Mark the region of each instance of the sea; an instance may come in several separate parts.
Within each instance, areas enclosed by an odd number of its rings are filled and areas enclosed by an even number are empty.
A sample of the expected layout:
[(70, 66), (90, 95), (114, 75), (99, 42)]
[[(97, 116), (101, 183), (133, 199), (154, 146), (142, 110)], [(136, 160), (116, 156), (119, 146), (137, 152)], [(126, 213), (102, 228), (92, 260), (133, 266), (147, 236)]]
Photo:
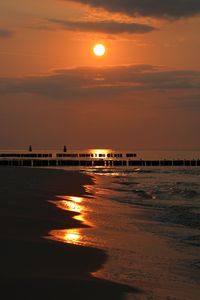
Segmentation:
[[(136, 288), (140, 291), (137, 295), (127, 294), (125, 299), (178, 300), (200, 300), (200, 167), (144, 167), (138, 168), (128, 167), (108, 168), (98, 167), (94, 168), (80, 169), (80, 171), (92, 177), (93, 184), (85, 185), (86, 194), (82, 197), (63, 195), (57, 195), (56, 205), (63, 209), (67, 209), (77, 212), (76, 219), (83, 223), (88, 225), (88, 228), (79, 228), (67, 230), (53, 230), (49, 235), (54, 239), (62, 240), (63, 242), (99, 248), (106, 251), (108, 258), (102, 268), (93, 273), (93, 276), (125, 284)], [(200, 151), (174, 151), (166, 152), (146, 151), (140, 155), (145, 158), (159, 159), (164, 157), (169, 158), (191, 159), (200, 157)]]

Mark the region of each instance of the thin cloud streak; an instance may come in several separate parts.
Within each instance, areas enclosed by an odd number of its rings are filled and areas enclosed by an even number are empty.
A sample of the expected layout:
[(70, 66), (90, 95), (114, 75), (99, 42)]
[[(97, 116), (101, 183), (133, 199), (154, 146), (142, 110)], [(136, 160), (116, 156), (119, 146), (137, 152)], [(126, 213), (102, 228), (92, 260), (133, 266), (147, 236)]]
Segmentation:
[(154, 30), (155, 30), (155, 28), (149, 25), (136, 23), (125, 23), (113, 21), (70, 21), (53, 19), (49, 19), (50, 22), (59, 25), (66, 30), (84, 32), (97, 32), (109, 34), (116, 34), (129, 33), (131, 34), (136, 33), (141, 34), (150, 32)]

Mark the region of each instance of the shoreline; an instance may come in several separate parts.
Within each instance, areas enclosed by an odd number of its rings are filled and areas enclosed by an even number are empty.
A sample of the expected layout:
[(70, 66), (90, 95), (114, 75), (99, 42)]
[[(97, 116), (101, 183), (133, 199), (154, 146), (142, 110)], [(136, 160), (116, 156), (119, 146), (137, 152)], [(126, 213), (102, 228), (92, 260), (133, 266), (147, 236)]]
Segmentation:
[(48, 201), (55, 200), (56, 195), (62, 195), (81, 196), (85, 194), (83, 185), (92, 183), (90, 177), (77, 171), (70, 171), (46, 169), (18, 168), (14, 168), (0, 167), (1, 207), (0, 214), (1, 230), (0, 235), (2, 240), (1, 253), (1, 279), (3, 286), (3, 291), (7, 295), (5, 299), (14, 299), (17, 295), (22, 299), (32, 299), (41, 298), (56, 299), (66, 294), (69, 299), (114, 299), (123, 299), (125, 293), (129, 292), (136, 293), (137, 289), (93, 277), (91, 274), (100, 269), (107, 259), (106, 253), (99, 249), (68, 244), (43, 238), (53, 229), (81, 228), (87, 226), (72, 217), (78, 214), (76, 213), (60, 209)]

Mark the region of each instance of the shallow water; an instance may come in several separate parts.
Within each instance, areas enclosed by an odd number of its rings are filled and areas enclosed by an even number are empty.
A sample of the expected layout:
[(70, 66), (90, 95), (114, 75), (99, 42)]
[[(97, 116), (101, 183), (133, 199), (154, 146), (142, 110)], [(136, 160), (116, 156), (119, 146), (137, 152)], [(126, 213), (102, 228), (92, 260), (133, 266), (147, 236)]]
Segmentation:
[(104, 169), (98, 168), (85, 171), (93, 176), (94, 185), (86, 186), (86, 190), (89, 196), (71, 199), (67, 196), (61, 195), (60, 204), (62, 209), (69, 209), (81, 214), (77, 218), (91, 227), (89, 228), (66, 230), (50, 232), (54, 238), (67, 242), (95, 247), (106, 250), (108, 254), (108, 260), (102, 269), (96, 272), (94, 276), (128, 284), (142, 289), (145, 293), (137, 297), (129, 294), (128, 299), (164, 299), (195, 300), (199, 299), (200, 267), (200, 173), (200, 168), (163, 168), (157, 169), (153, 168), (135, 169)]

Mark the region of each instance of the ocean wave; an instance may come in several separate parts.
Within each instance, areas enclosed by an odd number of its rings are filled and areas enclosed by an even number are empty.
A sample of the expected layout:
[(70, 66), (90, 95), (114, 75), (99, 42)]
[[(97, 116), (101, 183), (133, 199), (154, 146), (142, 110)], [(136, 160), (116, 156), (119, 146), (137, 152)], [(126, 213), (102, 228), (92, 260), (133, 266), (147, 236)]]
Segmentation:
[(157, 220), (159, 220), (161, 222), (177, 224), (192, 228), (200, 229), (200, 221), (199, 214), (194, 212), (192, 212), (193, 207), (181, 206), (171, 206), (162, 211), (162, 212), (158, 217), (157, 215)]
[[(200, 247), (200, 235), (192, 235), (194, 236), (190, 236), (186, 238), (182, 239), (182, 242), (187, 244), (190, 245), (198, 247)], [(200, 268), (200, 265), (199, 266)]]
[(173, 170), (175, 169), (166, 170), (162, 169), (146, 170), (141, 169), (136, 172), (122, 170), (114, 172), (110, 168), (109, 172), (105, 169), (98, 170), (95, 176), (105, 175), (98, 180), (100, 187), (104, 192), (97, 194), (103, 197), (115, 201), (139, 207), (150, 208), (155, 212), (155, 220), (164, 224), (175, 224), (184, 226), (190, 228), (200, 228), (200, 216), (198, 212), (200, 207), (200, 190), (199, 179), (197, 175), (200, 171), (196, 169), (190, 170)]
[(133, 181), (124, 181), (120, 183), (120, 184), (124, 186), (129, 186), (127, 187), (139, 184), (139, 182)]
[(200, 176), (200, 169), (197, 167), (191, 167), (189, 168), (184, 168), (176, 169), (176, 168), (172, 170), (171, 169), (171, 173), (174, 173), (182, 175), (191, 175)]

